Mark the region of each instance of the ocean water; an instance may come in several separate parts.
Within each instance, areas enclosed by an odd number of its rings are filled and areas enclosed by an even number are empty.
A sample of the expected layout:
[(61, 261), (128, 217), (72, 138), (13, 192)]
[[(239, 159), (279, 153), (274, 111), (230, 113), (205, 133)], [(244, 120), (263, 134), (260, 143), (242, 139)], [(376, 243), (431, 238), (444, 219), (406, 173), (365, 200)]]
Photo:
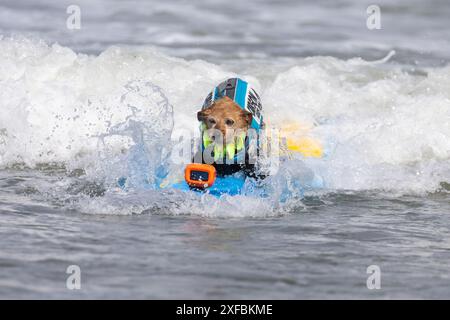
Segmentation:
[[(343, 298), (347, 299), (450, 298), (450, 223), (447, 218), (450, 212), (450, 41), (448, 37), (450, 5), (447, 1), (377, 1), (381, 9), (381, 30), (369, 30), (366, 25), (368, 1), (249, 1), (230, 4), (219, 1), (77, 1), (81, 11), (81, 29), (69, 30), (66, 26), (68, 1), (4, 1), (0, 5), (0, 298), (76, 299), (81, 298), (224, 298), (254, 299)], [(325, 154), (320, 158), (308, 158), (298, 155), (281, 162), (266, 183), (267, 195), (262, 197), (250, 194), (221, 198), (153, 187), (161, 170), (177, 172), (183, 167), (176, 160), (179, 133), (195, 134), (199, 129), (195, 114), (210, 89), (229, 76), (239, 76), (252, 82), (262, 97), (265, 117), (275, 129), (294, 122), (300, 129), (297, 134), (320, 142)], [(81, 290), (68, 290), (66, 269), (71, 265), (80, 266)], [(368, 289), (369, 266), (379, 267), (381, 289)], [(297, 190), (319, 176), (323, 187)], [(128, 189), (117, 188), (117, 178), (127, 176)]]

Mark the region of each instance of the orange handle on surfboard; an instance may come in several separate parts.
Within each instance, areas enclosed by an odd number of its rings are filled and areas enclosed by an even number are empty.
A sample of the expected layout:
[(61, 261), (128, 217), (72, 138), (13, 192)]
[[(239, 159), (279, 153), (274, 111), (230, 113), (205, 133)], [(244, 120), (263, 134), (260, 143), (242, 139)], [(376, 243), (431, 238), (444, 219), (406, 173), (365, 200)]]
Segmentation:
[(189, 186), (202, 189), (207, 188), (213, 185), (216, 178), (216, 170), (213, 165), (205, 164), (192, 163), (187, 165), (185, 169), (185, 180)]

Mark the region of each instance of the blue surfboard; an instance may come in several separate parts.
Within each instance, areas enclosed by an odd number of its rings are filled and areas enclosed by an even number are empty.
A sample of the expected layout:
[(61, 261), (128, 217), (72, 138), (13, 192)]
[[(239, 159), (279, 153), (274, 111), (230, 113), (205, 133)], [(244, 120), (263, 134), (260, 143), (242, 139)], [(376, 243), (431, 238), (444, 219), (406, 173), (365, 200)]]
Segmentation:
[(211, 187), (204, 189), (191, 188), (185, 181), (183, 181), (169, 186), (167, 187), (185, 191), (192, 191), (200, 193), (207, 193), (219, 197), (225, 194), (232, 195), (237, 195), (242, 193), (245, 181), (245, 176), (227, 176), (225, 177), (217, 177), (214, 183)]

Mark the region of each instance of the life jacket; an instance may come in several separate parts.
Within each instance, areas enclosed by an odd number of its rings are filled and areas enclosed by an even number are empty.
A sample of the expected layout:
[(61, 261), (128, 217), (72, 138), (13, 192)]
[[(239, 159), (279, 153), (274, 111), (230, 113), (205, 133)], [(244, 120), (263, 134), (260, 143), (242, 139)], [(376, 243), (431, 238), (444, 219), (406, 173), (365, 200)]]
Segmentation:
[[(252, 114), (252, 120), (250, 128), (255, 129), (257, 136), (264, 127), (264, 122), (262, 112), (262, 107), (259, 96), (255, 90), (245, 81), (239, 78), (231, 78), (222, 82), (211, 91), (206, 98), (201, 109), (203, 110), (209, 107), (216, 101), (226, 96), (233, 100), (238, 106)], [(216, 161), (221, 158), (225, 160), (227, 159), (233, 159), (232, 163), (245, 163), (246, 152), (250, 144), (250, 137), (244, 133), (235, 138), (235, 141), (227, 143), (224, 148), (222, 145), (214, 145), (214, 158)], [(202, 139), (202, 151), (214, 143), (206, 131), (206, 126), (202, 123), (200, 127)]]

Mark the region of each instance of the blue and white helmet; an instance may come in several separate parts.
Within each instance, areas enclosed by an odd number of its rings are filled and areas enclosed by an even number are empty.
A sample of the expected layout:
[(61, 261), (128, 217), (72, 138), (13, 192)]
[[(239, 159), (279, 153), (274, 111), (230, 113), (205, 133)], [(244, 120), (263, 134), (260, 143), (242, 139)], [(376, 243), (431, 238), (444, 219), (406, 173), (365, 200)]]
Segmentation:
[(252, 114), (252, 120), (251, 127), (258, 131), (265, 126), (264, 125), (262, 111), (262, 106), (259, 95), (256, 92), (247, 82), (239, 78), (231, 78), (224, 81), (214, 88), (206, 98), (202, 107), (202, 110), (207, 108), (212, 105), (214, 101), (226, 96), (231, 99), (243, 109), (246, 110)]

